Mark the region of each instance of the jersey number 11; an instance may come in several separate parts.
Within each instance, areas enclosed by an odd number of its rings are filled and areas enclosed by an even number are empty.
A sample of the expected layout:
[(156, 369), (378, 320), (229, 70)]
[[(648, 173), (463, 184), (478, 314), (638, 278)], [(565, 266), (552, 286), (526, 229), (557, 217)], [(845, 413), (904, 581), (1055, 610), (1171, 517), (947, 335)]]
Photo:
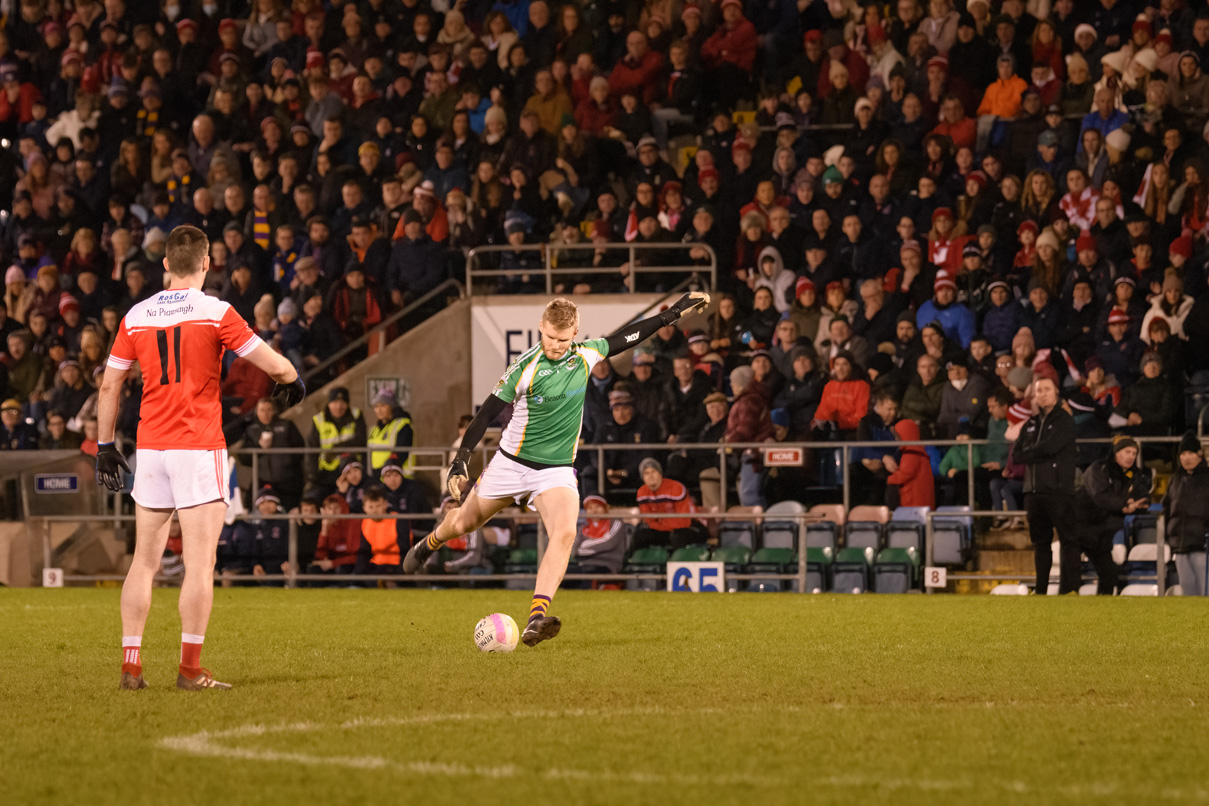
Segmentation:
[[(166, 385), (170, 383), (168, 371), (168, 329), (159, 329), (156, 333), (161, 372), (160, 385)], [(179, 325), (172, 328), (173, 350), (173, 360), (175, 367), (175, 382), (181, 382), (181, 329)]]

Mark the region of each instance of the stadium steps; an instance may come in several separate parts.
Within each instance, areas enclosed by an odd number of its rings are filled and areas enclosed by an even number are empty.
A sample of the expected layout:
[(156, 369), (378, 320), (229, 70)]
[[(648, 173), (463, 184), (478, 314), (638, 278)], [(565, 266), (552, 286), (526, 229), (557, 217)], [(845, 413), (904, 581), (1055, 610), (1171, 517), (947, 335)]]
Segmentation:
[(284, 418), (293, 422), (305, 437), (312, 429), (311, 418), (326, 406), (329, 389), (341, 385), (349, 390), (351, 405), (361, 410), (370, 426), (373, 421), (373, 410), (367, 399), (367, 382), (369, 378), (403, 379), (410, 391), (405, 405), (417, 425), (416, 444), (438, 444), (457, 432), (458, 417), (471, 411), (468, 406), (450, 405), (450, 401), (469, 401), (471, 397), (471, 344), (469, 336), (471, 325), (470, 300), (460, 299), (424, 321), (423, 326), (405, 332), (376, 354), (365, 359), (326, 385), (308, 389), (308, 395), (303, 402), (283, 413)]

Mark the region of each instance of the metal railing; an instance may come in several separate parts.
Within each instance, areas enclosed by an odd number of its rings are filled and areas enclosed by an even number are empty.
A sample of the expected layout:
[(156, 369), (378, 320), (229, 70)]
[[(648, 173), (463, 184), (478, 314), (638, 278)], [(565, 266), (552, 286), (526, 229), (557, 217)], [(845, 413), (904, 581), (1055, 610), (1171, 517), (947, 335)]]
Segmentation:
[[(283, 513), (272, 515), (240, 515), (235, 521), (255, 522), (280, 520), (288, 522), (287, 567), (280, 573), (247, 574), (215, 572), (215, 583), (280, 582), (291, 588), (303, 583), (395, 582), (461, 585), (468, 583), (536, 580), (537, 572), (465, 574), (451, 573), (440, 574), (320, 573), (301, 573), (298, 546), (298, 522), (305, 520), (365, 520), (365, 514), (322, 514)], [(755, 579), (796, 582), (799, 593), (806, 591), (806, 524), (820, 519), (807, 513), (772, 515), (777, 522), (793, 522), (797, 524), (797, 567), (795, 573), (761, 572), (726, 573), (726, 578), (742, 582)], [(54, 567), (55, 558), (51, 538), (51, 523), (80, 523), (82, 517), (64, 515), (29, 518), (30, 526), (39, 531), (44, 568)], [(620, 582), (667, 579), (666, 572), (589, 572), (564, 574), (564, 581)], [(537, 514), (509, 508), (488, 521), (536, 522), (538, 526), (537, 565), (542, 562), (547, 542), (544, 525)], [(647, 521), (685, 518), (684, 513), (640, 513), (611, 511), (593, 517), (600, 520)], [(123, 581), (125, 574), (63, 574), (63, 584)], [(695, 513), (691, 519), (718, 521), (736, 520), (747, 521), (769, 517), (765, 514)], [(390, 513), (379, 519), (435, 522), (444, 517), (434, 513)], [(106, 523), (133, 523), (137, 519), (132, 514), (107, 517)], [(162, 583), (178, 581), (178, 576), (157, 574), (154, 581)]]
[[(466, 257), (467, 293), (473, 295), (475, 278), (539, 275), (545, 277), (545, 294), (554, 293), (554, 276), (618, 275), (623, 266), (605, 267), (559, 267), (554, 264), (556, 255), (572, 251), (587, 252), (608, 252), (625, 250), (628, 254), (628, 270), (625, 278), (628, 290), (632, 293), (637, 291), (636, 279), (638, 274), (664, 273), (684, 273), (699, 276), (706, 272), (710, 278), (708, 286), (711, 291), (717, 286), (717, 256), (712, 247), (704, 243), (640, 243), (624, 242), (560, 244), (485, 245), (470, 249)], [(636, 266), (636, 254), (641, 251), (687, 251), (702, 248), (709, 258), (708, 265)], [(485, 269), (477, 267), (484, 256), (512, 252), (535, 252), (541, 253), (543, 266), (525, 270)]]
[(389, 316), (355, 340), (346, 345), (314, 367), (306, 370), (302, 377), (305, 382), (327, 370), (357, 350), (368, 347), (371, 341), (377, 338), (379, 352), (386, 346), (388, 331), (393, 325), (447, 291), (456, 290), (458, 299), (466, 296), (466, 290), (461, 283), (453, 279), (448, 279), (424, 295)]

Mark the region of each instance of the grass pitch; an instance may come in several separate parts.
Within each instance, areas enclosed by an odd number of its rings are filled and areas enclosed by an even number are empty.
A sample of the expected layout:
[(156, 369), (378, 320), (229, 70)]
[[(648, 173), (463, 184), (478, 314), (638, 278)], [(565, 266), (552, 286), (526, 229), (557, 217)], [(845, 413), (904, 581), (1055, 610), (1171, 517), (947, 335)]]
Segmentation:
[(565, 622), (556, 640), (508, 655), (480, 655), (470, 640), (475, 621), (494, 610), (526, 614), (528, 594), (500, 591), (219, 590), (202, 662), (237, 687), (229, 692), (185, 693), (174, 689), (179, 634), (174, 590), (157, 591), (143, 652), (148, 691), (117, 691), (120, 629), (117, 590), (0, 590), (0, 801), (7, 803), (419, 803), (428, 804), (809, 803), (1209, 803), (1209, 601), (1030, 597), (717, 595), (561, 592), (552, 608)]

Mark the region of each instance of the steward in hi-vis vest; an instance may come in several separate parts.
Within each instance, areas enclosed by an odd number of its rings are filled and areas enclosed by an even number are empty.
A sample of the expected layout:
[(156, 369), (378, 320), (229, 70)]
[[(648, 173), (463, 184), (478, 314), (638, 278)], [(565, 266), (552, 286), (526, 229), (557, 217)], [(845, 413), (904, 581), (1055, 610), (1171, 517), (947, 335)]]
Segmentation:
[(312, 417), (313, 427), (307, 439), (307, 447), (322, 448), (321, 453), (308, 455), (308, 488), (318, 487), (325, 494), (334, 491), (342, 454), (366, 446), (366, 428), (360, 410), (349, 407), (349, 391), (341, 386), (329, 390), (329, 401), (325, 409)]
[(414, 442), (414, 431), (409, 413), (401, 408), (394, 393), (389, 390), (382, 390), (373, 398), (373, 407), (377, 422), (368, 434), (367, 444), (370, 449), (371, 474), (380, 479), (383, 468), (388, 464), (400, 466), (404, 477), (410, 479), (414, 477), (415, 460), (410, 454), (410, 449)]

